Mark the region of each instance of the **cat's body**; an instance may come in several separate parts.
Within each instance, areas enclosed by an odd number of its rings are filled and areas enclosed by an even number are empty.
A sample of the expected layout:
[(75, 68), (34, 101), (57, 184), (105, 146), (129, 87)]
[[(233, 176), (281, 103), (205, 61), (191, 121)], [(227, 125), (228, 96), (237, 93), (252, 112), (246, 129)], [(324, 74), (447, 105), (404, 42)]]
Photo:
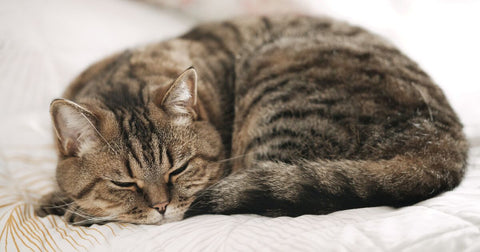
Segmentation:
[[(255, 17), (202, 25), (179, 38), (116, 55), (92, 66), (74, 81), (64, 95), (68, 100), (54, 100), (51, 110), (57, 134), (60, 157), (57, 169), (57, 179), (60, 191), (44, 198), (44, 206), (39, 212), (50, 212), (46, 206), (72, 202), (66, 212), (70, 220), (82, 224), (103, 221), (122, 221), (138, 223), (163, 223), (202, 213), (255, 213), (273, 216), (282, 215), (321, 214), (346, 208), (382, 205), (400, 206), (420, 201), (455, 187), (461, 180), (466, 162), (467, 144), (462, 132), (462, 127), (442, 92), (418, 66), (385, 41), (359, 28), (331, 20), (297, 16)], [(190, 65), (197, 70), (189, 69), (179, 76)]]

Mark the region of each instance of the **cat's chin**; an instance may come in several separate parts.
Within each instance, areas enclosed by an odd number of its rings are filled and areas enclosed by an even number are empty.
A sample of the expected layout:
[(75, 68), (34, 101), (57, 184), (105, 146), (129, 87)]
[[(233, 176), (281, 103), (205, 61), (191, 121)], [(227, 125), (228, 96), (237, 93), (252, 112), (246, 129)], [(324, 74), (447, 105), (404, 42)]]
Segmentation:
[[(184, 213), (183, 211), (176, 209), (166, 210), (165, 214), (161, 214), (157, 211), (152, 209), (145, 218), (137, 218), (130, 216), (120, 215), (117, 220), (111, 220), (118, 222), (135, 224), (144, 225), (162, 225), (167, 223), (179, 221), (183, 219)], [(90, 225), (95, 223), (89, 223)]]
[(153, 209), (149, 211), (148, 211), (147, 215), (143, 218), (139, 218), (135, 216), (127, 215), (119, 215), (117, 219), (114, 221), (125, 223), (137, 224), (156, 225), (164, 219), (162, 214), (161, 214), (157, 211)]

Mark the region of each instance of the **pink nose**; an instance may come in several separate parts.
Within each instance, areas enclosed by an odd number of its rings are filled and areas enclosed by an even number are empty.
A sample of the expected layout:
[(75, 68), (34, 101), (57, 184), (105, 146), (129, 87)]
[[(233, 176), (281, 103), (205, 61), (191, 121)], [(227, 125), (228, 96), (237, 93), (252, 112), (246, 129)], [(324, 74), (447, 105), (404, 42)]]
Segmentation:
[(163, 201), (165, 202), (158, 203), (153, 206), (153, 208), (157, 209), (158, 212), (162, 214), (164, 214), (166, 210), (166, 208), (169, 203), (169, 201)]

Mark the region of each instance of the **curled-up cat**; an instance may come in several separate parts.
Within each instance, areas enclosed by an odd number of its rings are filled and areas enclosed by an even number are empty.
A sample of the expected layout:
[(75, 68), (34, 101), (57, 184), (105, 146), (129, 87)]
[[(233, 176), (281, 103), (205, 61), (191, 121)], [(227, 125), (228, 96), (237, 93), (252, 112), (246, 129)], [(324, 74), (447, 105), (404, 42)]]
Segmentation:
[(402, 206), (418, 202), (453, 188), (459, 184), (464, 174), (468, 145), (462, 132), (462, 126), (439, 87), (411, 60), (386, 41), (360, 28), (329, 19), (290, 15), (284, 16), (238, 18), (229, 21), (203, 24), (177, 38), (117, 54), (95, 64), (82, 73), (67, 89), (63, 99), (54, 99), (50, 109), (55, 130), (59, 157), (56, 175), (58, 190), (43, 198), (36, 212), (42, 216), (50, 213), (62, 215), (75, 224), (88, 224), (112, 221), (148, 224), (161, 224), (201, 214), (221, 214), (252, 213), (269, 216), (313, 214), (323, 214), (342, 209), (381, 205)]

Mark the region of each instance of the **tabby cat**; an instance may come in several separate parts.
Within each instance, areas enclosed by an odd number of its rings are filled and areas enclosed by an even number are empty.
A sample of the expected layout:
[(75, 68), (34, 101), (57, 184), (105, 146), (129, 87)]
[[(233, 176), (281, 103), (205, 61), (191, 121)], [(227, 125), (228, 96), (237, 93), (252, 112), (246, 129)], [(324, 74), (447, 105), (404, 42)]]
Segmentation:
[(162, 224), (201, 214), (223, 214), (252, 213), (269, 216), (313, 214), (324, 214), (343, 209), (380, 205), (403, 206), (427, 199), (458, 185), (464, 174), (468, 147), (459, 120), (440, 89), (418, 66), (385, 40), (358, 27), (329, 19), (296, 15), (239, 18), (228, 21), (200, 25), (178, 38), (117, 54), (95, 64), (82, 73), (67, 89), (63, 99), (53, 100), (51, 109), (59, 156), (56, 174), (58, 190), (42, 198), (36, 214), (43, 216), (51, 213), (61, 215), (75, 224), (85, 225), (113, 221), (147, 224)]

